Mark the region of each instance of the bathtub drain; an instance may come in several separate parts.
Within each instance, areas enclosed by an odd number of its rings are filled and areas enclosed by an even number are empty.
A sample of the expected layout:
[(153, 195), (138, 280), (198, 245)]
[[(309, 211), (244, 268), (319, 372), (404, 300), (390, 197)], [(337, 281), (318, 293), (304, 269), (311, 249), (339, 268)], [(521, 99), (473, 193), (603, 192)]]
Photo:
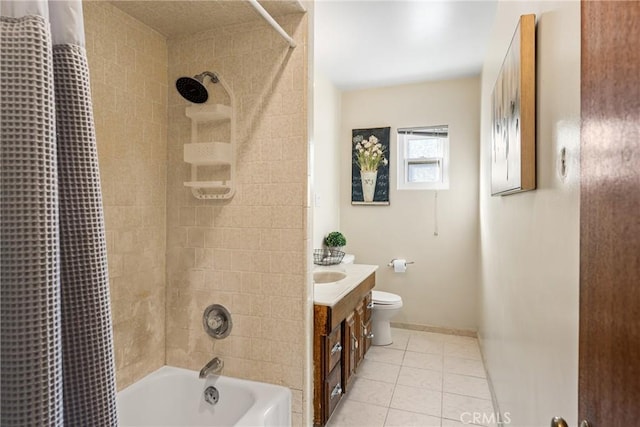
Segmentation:
[(219, 398), (219, 394), (218, 390), (214, 387), (210, 386), (205, 389), (204, 394), (204, 398), (206, 402), (212, 405), (214, 405), (218, 402)]

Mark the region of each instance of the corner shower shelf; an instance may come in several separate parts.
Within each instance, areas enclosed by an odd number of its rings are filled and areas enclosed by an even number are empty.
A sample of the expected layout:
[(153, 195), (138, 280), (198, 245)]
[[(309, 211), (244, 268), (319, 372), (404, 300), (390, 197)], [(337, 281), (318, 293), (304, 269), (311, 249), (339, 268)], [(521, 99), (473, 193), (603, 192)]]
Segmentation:
[[(219, 80), (222, 85), (229, 95), (231, 105), (217, 104), (211, 104), (191, 105), (186, 108), (185, 115), (191, 119), (192, 125), (191, 143), (184, 144), (183, 152), (184, 161), (191, 164), (191, 180), (183, 183), (185, 187), (191, 188), (192, 194), (199, 199), (230, 199), (235, 193), (235, 119), (233, 108), (234, 102), (232, 94), (227, 86), (223, 81)], [(206, 124), (215, 126), (229, 122), (229, 142), (199, 142), (198, 133), (199, 124)], [(205, 181), (198, 179), (198, 167), (228, 168), (229, 179)]]

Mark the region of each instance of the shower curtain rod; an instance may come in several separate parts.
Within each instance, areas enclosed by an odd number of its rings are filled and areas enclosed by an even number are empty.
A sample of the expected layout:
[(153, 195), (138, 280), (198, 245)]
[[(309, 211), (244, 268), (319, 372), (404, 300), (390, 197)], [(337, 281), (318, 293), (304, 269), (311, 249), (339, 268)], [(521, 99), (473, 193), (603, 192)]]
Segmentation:
[(247, 0), (265, 20), (286, 40), (291, 48), (295, 48), (296, 44), (292, 37), (287, 34), (284, 30), (265, 9), (259, 4), (258, 0)]

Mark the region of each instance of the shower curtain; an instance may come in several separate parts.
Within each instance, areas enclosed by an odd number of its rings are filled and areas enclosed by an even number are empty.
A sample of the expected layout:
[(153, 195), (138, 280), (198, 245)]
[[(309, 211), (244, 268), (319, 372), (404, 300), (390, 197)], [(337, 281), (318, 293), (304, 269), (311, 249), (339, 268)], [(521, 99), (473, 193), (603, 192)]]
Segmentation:
[(0, 424), (6, 426), (117, 426), (112, 333), (104, 225), (95, 136), (80, 1), (3, 1), (1, 22), (0, 221)]

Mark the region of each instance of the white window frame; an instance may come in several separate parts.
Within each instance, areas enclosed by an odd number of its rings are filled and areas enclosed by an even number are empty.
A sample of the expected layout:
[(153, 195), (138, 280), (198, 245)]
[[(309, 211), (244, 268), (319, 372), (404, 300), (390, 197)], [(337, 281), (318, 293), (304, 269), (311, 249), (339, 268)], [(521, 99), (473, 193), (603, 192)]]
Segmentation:
[[(449, 165), (450, 161), (449, 148), (449, 134), (448, 125), (443, 125), (439, 126), (428, 126), (397, 129), (397, 190), (442, 190), (449, 189)], [(431, 157), (409, 158), (407, 152), (407, 142), (413, 139), (424, 138), (424, 133), (431, 133), (442, 141), (442, 157)], [(440, 180), (436, 182), (410, 182), (408, 178), (409, 164), (432, 164), (434, 163), (440, 163)]]

